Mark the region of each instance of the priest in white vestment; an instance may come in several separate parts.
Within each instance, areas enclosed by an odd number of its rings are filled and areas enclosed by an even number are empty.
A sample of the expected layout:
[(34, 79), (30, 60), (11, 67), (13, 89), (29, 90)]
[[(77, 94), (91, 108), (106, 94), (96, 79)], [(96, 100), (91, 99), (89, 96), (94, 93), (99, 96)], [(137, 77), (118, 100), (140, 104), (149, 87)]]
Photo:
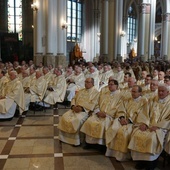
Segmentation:
[(96, 67), (92, 66), (88, 69), (89, 71), (85, 76), (86, 78), (90, 78), (90, 77), (94, 79), (94, 85), (98, 91), (99, 89), (99, 81), (100, 83), (99, 77), (99, 73)]
[(169, 131), (166, 137), (164, 150), (170, 155), (170, 131)]
[(120, 83), (119, 84), (119, 89), (122, 90), (126, 88), (128, 88), (128, 81), (130, 77), (132, 77), (130, 72), (126, 72), (125, 74), (124, 72), (124, 81)]
[(158, 95), (158, 84), (159, 84), (158, 80), (154, 79), (152, 79), (150, 85), (150, 90), (147, 90), (143, 96), (144, 96), (148, 99), (154, 98), (154, 97)]
[(149, 91), (150, 91), (150, 86), (152, 78), (153, 78), (152, 75), (148, 74), (145, 79), (145, 84), (141, 85), (142, 89), (142, 95), (143, 95)]
[(108, 89), (110, 90), (103, 92), (105, 93), (100, 93), (99, 100), (99, 101), (94, 111), (90, 117), (86, 120), (81, 129), (81, 133), (82, 132), (86, 134), (86, 143), (92, 144), (96, 144), (105, 145), (105, 133), (112, 123), (114, 119), (118, 108), (120, 104), (122, 99), (122, 95), (121, 95), (119, 90), (118, 89), (118, 84), (117, 80), (110, 80), (108, 84)]
[(14, 115), (16, 110), (16, 106), (20, 107), (19, 108), (20, 114), (25, 110), (25, 99), (24, 92), (22, 84), (17, 77), (17, 73), (16, 71), (12, 71), (8, 73), (10, 74), (9, 75), (10, 81), (6, 84), (4, 96), (1, 96), (0, 101), (0, 119), (5, 119), (12, 118)]
[(63, 142), (74, 145), (80, 145), (81, 140), (80, 135), (80, 129), (85, 120), (89, 117), (90, 111), (91, 113), (94, 109), (98, 101), (99, 93), (95, 88), (94, 85), (94, 79), (92, 78), (87, 78), (85, 81), (85, 88), (81, 90), (78, 91), (73, 99), (72, 98), (71, 105), (71, 109), (62, 115), (61, 119), (60, 119), (58, 127), (59, 131), (59, 140), (61, 140)]
[(30, 86), (31, 81), (30, 77), (28, 73), (28, 71), (24, 70), (22, 73), (22, 78), (21, 82), (24, 90), (25, 100), (25, 111), (27, 111), (29, 107), (29, 105), (31, 101)]
[(105, 65), (103, 68), (103, 74), (102, 72), (101, 77), (99, 85), (99, 91), (104, 87), (108, 85), (108, 81), (110, 76), (113, 76), (114, 74), (110, 65)]
[(36, 79), (32, 85), (30, 87), (31, 98), (31, 102), (39, 102), (43, 100), (45, 93), (47, 89), (47, 84), (46, 80), (45, 80), (42, 72), (40, 71), (36, 71)]
[(45, 97), (44, 102), (49, 104), (52, 105), (56, 104), (58, 102), (63, 102), (64, 100), (64, 99), (66, 92), (67, 85), (66, 84), (66, 80), (64, 74), (62, 74), (62, 70), (56, 69), (54, 70), (55, 76), (50, 84), (50, 85), (47, 89)]
[(46, 66), (44, 66), (43, 69), (44, 78), (49, 86), (49, 83), (52, 79), (53, 75), (54, 74), (50, 72), (48, 67)]
[(167, 85), (165, 84), (159, 84), (158, 91), (158, 96), (148, 102), (149, 103), (149, 107), (148, 118), (146, 119), (141, 119), (139, 120), (141, 124), (141, 125), (134, 129), (132, 135), (128, 148), (131, 149), (132, 157), (133, 160), (140, 160), (147, 161), (146, 167), (144, 168), (150, 168), (154, 169), (156, 165), (152, 163), (157, 160), (157, 159), (163, 150), (164, 148), (165, 137), (167, 133), (170, 129), (170, 102), (169, 89)]
[(142, 88), (140, 86), (134, 85), (131, 92), (131, 97), (124, 99), (118, 109), (115, 120), (114, 120), (112, 125), (110, 126), (106, 132), (106, 145), (107, 147), (106, 156), (113, 157), (114, 157), (119, 161), (125, 161), (130, 159), (130, 151), (128, 147), (129, 142), (133, 128), (133, 127), (137, 122), (138, 118), (143, 112), (146, 113), (146, 108), (147, 100), (141, 96), (142, 92)]
[(75, 66), (74, 75), (69, 79), (67, 79), (68, 87), (67, 85), (66, 95), (66, 99), (67, 101), (71, 101), (72, 99), (75, 95), (76, 91), (80, 91), (79, 90), (84, 88), (84, 84), (85, 78), (83, 71), (82, 73), (82, 68), (78, 66), (76, 68)]
[(0, 97), (6, 95), (4, 93), (6, 92), (4, 91), (6, 86), (9, 81), (9, 80), (5, 75), (5, 71), (4, 70), (0, 70)]
[(123, 70), (122, 69), (120, 65), (118, 65), (117, 70), (118, 71), (114, 73), (115, 80), (117, 80), (119, 84), (123, 82), (124, 82), (124, 75), (125, 75)]

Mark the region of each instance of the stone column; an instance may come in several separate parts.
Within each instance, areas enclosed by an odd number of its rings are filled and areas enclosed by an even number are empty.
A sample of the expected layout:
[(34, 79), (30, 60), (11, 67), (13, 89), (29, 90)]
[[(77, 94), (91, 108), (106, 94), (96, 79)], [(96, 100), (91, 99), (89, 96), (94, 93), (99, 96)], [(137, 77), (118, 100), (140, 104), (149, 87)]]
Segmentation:
[(100, 16), (99, 1), (98, 0), (94, 0), (93, 3), (93, 32), (92, 36), (93, 34), (93, 40), (92, 38), (94, 48), (93, 48), (92, 52), (93, 50), (93, 52), (92, 56), (94, 57), (98, 57), (100, 52), (100, 30), (99, 26)]
[(168, 60), (170, 60), (170, 47), (169, 49), (170, 45), (170, 30), (169, 32), (170, 28), (170, 13), (166, 13), (163, 15), (162, 32), (162, 41), (161, 45), (162, 43), (161, 48), (162, 48), (161, 53), (161, 57), (163, 57), (163, 59)]
[(58, 0), (57, 7), (57, 20), (56, 24), (57, 38), (57, 42), (56, 46), (57, 50), (56, 56), (56, 60), (55, 64), (58, 65), (65, 65), (66, 63), (66, 34), (67, 30), (66, 28), (62, 28), (62, 25), (65, 20), (66, 22), (66, 14), (67, 0)]
[(47, 18), (47, 22), (46, 27), (47, 27), (46, 38), (46, 55), (44, 57), (44, 64), (46, 65), (53, 64), (54, 66), (55, 61), (54, 52), (55, 54), (55, 49), (57, 46), (57, 42), (55, 40), (55, 29), (54, 24), (55, 26), (54, 17), (55, 13), (57, 9), (56, 7), (55, 9), (55, 5), (54, 0), (48, 0), (47, 3), (47, 7), (46, 5), (47, 10), (46, 14)]
[[(123, 0), (116, 0), (116, 19), (117, 19), (115, 24), (117, 28), (116, 32), (117, 38), (117, 59), (120, 63), (122, 61), (121, 48), (125, 48), (123, 46), (123, 41), (125, 37), (123, 36), (121, 36), (121, 32), (124, 31), (123, 28), (122, 21), (123, 19)], [(122, 12), (120, 12), (121, 10)]]
[(101, 54), (103, 58), (104, 61), (107, 61), (108, 53), (108, 18), (109, 18), (108, 14), (109, 4), (108, 0), (103, 0), (102, 3), (102, 17), (101, 32)]
[(154, 51), (154, 46), (155, 32), (155, 23), (156, 9), (156, 2), (155, 0), (151, 0), (151, 7), (150, 22), (150, 31), (149, 46), (149, 60), (153, 60), (153, 61), (155, 60)]
[(115, 5), (115, 1), (111, 0), (113, 1), (109, 1), (109, 20), (108, 25), (109, 23), (109, 28), (108, 35), (109, 33), (108, 42), (108, 59), (110, 62), (114, 60), (116, 56), (117, 52), (117, 49), (115, 48), (113, 48), (117, 46), (117, 41), (114, 40), (118, 38), (117, 37), (115, 33), (115, 28), (116, 30), (115, 23), (115, 12), (116, 8)]
[(150, 38), (149, 34), (150, 26), (150, 12), (151, 6), (150, 4), (142, 3), (140, 6), (140, 13), (139, 26), (139, 30), (138, 34), (139, 34), (138, 38), (139, 36), (138, 45), (139, 43), (138, 48), (138, 56), (140, 56), (142, 61), (147, 61), (149, 58), (149, 44)]
[(45, 43), (43, 37), (43, 30), (41, 29), (45, 28), (43, 26), (43, 3), (39, 2), (42, 0), (38, 0), (36, 1), (34, 0), (33, 4), (34, 3), (36, 2), (38, 10), (37, 8), (37, 10), (33, 10), (33, 15), (34, 19), (33, 17), (34, 29), (34, 61), (37, 65), (39, 62), (43, 62), (43, 43)]

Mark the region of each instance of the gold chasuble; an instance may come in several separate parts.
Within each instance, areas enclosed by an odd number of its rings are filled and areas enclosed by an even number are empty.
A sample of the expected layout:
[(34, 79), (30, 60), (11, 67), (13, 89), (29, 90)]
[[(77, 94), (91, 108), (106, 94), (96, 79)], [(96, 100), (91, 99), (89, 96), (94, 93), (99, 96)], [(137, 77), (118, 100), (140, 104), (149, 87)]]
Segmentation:
[[(0, 102), (0, 112), (5, 114), (12, 105), (14, 101), (19, 107), (19, 110), (21, 114), (25, 109), (25, 99), (24, 92), (22, 84), (19, 80), (20, 79), (16, 78), (13, 80), (8, 82), (5, 88), (5, 94), (6, 98), (5, 99), (1, 99)], [(11, 100), (8, 100), (9, 99)]]
[(109, 91), (103, 94), (102, 92), (99, 98), (99, 102), (96, 110), (99, 112), (103, 112), (106, 113), (106, 117), (104, 118), (98, 117), (96, 113), (92, 114), (92, 116), (87, 119), (87, 120), (83, 125), (80, 131), (91, 137), (100, 139), (101, 138), (105, 139), (105, 132), (110, 126), (112, 122), (115, 117), (115, 115), (120, 104), (121, 103), (122, 95), (120, 95), (120, 91), (118, 90), (112, 93)]
[(148, 102), (149, 106), (149, 111), (150, 119), (148, 120), (142, 120), (141, 122), (145, 123), (148, 127), (150, 127), (155, 126), (159, 128), (155, 131), (150, 132), (150, 131), (148, 128), (146, 131), (142, 131), (137, 128), (133, 131), (131, 140), (129, 145), (129, 149), (142, 153), (153, 154), (159, 154), (161, 153), (163, 149), (165, 136), (166, 134), (165, 132), (170, 129), (170, 96), (168, 96), (164, 99), (163, 100), (159, 100), (157, 96), (156, 97)]
[(75, 113), (71, 110), (70, 110), (63, 115), (60, 120), (58, 127), (61, 130), (70, 133), (76, 133), (79, 129), (81, 123), (81, 119), (84, 117), (86, 117), (87, 119), (89, 111), (93, 111), (94, 108), (97, 102), (98, 97), (99, 93), (94, 87), (90, 89), (83, 89), (79, 91), (73, 99), (71, 103), (71, 105), (78, 105), (84, 108), (86, 110), (83, 112), (79, 113)]
[[(125, 156), (130, 154), (128, 147), (129, 142), (131, 137), (131, 132), (132, 134), (133, 127), (136, 123), (140, 123), (140, 119), (145, 121), (148, 116), (146, 115), (145, 117), (145, 115), (147, 112), (147, 99), (142, 97), (138, 97), (137, 99), (130, 98), (123, 101), (120, 106), (115, 119), (113, 122), (112, 126), (106, 131), (106, 145), (110, 153), (111, 149), (113, 152), (114, 150), (114, 158), (115, 156), (117, 160), (124, 160), (128, 159), (129, 156)], [(121, 125), (120, 121), (120, 117), (124, 117), (128, 122), (129, 123), (125, 125)], [(106, 153), (106, 156), (113, 156), (108, 153)], [(119, 153), (119, 156), (117, 156), (117, 153)]]

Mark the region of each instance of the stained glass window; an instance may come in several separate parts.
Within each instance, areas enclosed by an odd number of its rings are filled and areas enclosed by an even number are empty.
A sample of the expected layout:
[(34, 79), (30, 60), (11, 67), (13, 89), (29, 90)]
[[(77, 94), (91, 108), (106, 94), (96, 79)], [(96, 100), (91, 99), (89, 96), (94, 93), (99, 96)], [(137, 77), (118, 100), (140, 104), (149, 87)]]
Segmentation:
[(80, 42), (81, 38), (82, 30), (82, 4), (81, 0), (68, 0), (67, 3), (67, 21), (68, 25), (67, 32), (67, 41), (78, 42)]
[(18, 33), (19, 37), (19, 40), (22, 40), (22, 0), (8, 0), (8, 32), (11, 33)]
[(127, 31), (127, 38), (128, 42), (133, 42), (136, 37), (136, 14), (135, 10), (133, 6), (130, 6), (128, 11), (128, 15), (127, 28), (128, 28)]

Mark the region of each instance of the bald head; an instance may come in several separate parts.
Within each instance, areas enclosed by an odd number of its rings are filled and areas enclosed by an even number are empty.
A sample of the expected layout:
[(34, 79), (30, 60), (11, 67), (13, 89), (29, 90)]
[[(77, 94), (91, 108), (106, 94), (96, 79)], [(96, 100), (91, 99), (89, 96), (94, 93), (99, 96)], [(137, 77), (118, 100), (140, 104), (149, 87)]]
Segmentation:
[(40, 78), (42, 76), (42, 72), (40, 71), (36, 71), (36, 79)]
[(159, 82), (160, 80), (164, 80), (165, 73), (162, 71), (161, 70), (158, 74), (158, 78)]
[(158, 95), (159, 99), (163, 99), (167, 97), (169, 94), (169, 88), (167, 84), (160, 84), (158, 87)]

